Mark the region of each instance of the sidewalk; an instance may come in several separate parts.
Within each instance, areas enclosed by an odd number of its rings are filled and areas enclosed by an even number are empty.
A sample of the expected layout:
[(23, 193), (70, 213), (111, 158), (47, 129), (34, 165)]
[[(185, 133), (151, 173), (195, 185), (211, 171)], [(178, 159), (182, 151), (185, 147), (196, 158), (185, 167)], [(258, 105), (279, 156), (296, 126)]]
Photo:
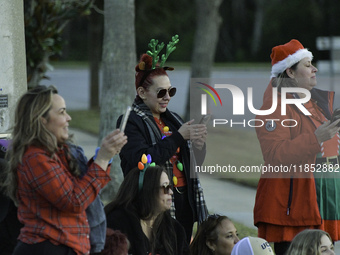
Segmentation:
[(256, 190), (252, 188), (233, 183), (228, 181), (214, 178), (207, 175), (200, 174), (200, 179), (204, 192), (206, 203), (210, 212), (221, 214), (227, 216), (233, 220), (239, 222), (248, 227), (256, 229), (253, 223), (253, 209), (255, 201)]

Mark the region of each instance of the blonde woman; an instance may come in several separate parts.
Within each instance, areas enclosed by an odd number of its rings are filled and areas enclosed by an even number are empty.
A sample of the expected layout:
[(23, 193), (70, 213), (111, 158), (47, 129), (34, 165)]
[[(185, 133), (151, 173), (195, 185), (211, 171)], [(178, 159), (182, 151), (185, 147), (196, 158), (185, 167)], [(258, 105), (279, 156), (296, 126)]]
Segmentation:
[(326, 232), (321, 230), (313, 229), (308, 229), (299, 233), (292, 241), (288, 250), (286, 254), (289, 255), (335, 255), (334, 248), (330, 235)]
[(66, 110), (66, 104), (63, 98), (59, 95), (55, 87), (38, 86), (23, 95), (17, 105), (15, 116), (15, 123), (12, 135), (13, 139), (8, 151), (9, 167), (7, 175), (6, 187), (7, 193), (18, 205), (18, 218), (23, 225), (18, 239), (18, 243), (13, 254), (18, 255), (22, 254), (59, 255), (88, 254), (90, 250), (90, 242), (89, 238), (90, 230), (85, 210), (96, 198), (99, 192), (110, 180), (109, 174), (110, 170), (109, 160), (123, 147), (127, 140), (123, 133), (115, 130), (104, 138), (95, 160), (89, 160), (87, 172), (80, 178), (80, 168), (76, 158), (72, 155), (68, 144), (69, 138), (68, 127), (71, 119)]

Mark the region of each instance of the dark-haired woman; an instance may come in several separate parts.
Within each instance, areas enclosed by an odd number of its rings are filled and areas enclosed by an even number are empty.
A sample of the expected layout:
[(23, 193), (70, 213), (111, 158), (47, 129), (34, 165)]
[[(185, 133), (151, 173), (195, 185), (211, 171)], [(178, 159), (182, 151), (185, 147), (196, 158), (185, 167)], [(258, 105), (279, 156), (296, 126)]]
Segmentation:
[(18, 237), (19, 241), (13, 254), (18, 255), (24, 254), (59, 255), (88, 254), (90, 250), (90, 242), (89, 238), (90, 230), (85, 210), (95, 199), (100, 191), (110, 180), (109, 173), (110, 169), (109, 161), (122, 147), (126, 142), (127, 138), (119, 130), (115, 130), (104, 138), (99, 151), (95, 160), (89, 160), (87, 172), (80, 178), (80, 171), (77, 161), (73, 156), (67, 143), (69, 139), (68, 127), (71, 117), (67, 114), (65, 102), (54, 87), (39, 86), (24, 94), (18, 102), (15, 114), (15, 123), (12, 135), (12, 141), (8, 151), (9, 166), (5, 185), (7, 193), (18, 205), (18, 218), (24, 225)]
[(105, 207), (107, 219), (107, 227), (115, 230), (119, 230), (126, 235), (130, 243), (129, 254), (136, 255), (156, 254), (167, 255), (174, 255), (189, 254), (189, 249), (183, 227), (174, 219), (170, 215), (169, 210), (171, 206), (173, 193), (168, 176), (164, 168), (158, 166), (150, 167), (146, 169), (143, 179), (139, 176), (143, 173), (137, 168), (132, 169), (127, 175), (121, 185), (115, 200)]
[(234, 246), (239, 240), (237, 231), (234, 225), (230, 219), (226, 216), (214, 214), (213, 215), (209, 215), (207, 219), (200, 225), (198, 229), (195, 237), (192, 242), (190, 246), (190, 255), (230, 255)]
[[(129, 137), (128, 142), (122, 150), (120, 154), (121, 162), (121, 166), (125, 176), (133, 168), (138, 164), (140, 155), (145, 154), (150, 154), (157, 165), (164, 165), (169, 175), (171, 183), (174, 185), (174, 203), (175, 211), (172, 207), (171, 214), (184, 226), (189, 243), (191, 236), (193, 223), (198, 220), (203, 220), (206, 216), (206, 209), (201, 186), (198, 177), (194, 175), (194, 168), (189, 168), (196, 164), (201, 166), (205, 157), (205, 143), (207, 132), (205, 124), (194, 124), (192, 120), (186, 123), (175, 113), (168, 110), (168, 105), (171, 99), (176, 94), (176, 88), (172, 86), (166, 71), (167, 67), (162, 68), (158, 67), (152, 70), (152, 57), (146, 54), (143, 54), (136, 68), (135, 86), (137, 94), (124, 132)], [(120, 124), (121, 118), (118, 121), (117, 126)]]

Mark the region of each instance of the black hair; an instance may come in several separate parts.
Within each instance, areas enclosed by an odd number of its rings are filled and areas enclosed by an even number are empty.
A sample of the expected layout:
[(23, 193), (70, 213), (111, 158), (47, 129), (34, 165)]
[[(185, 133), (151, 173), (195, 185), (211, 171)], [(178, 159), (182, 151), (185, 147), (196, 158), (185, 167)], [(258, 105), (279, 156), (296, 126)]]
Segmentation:
[(191, 244), (190, 245), (190, 254), (193, 255), (212, 255), (215, 253), (207, 246), (206, 242), (216, 243), (218, 239), (218, 234), (216, 230), (223, 220), (230, 220), (227, 216), (215, 214), (211, 215), (209, 215), (206, 220), (202, 222), (198, 228), (197, 232)]
[[(120, 208), (124, 208), (130, 211), (139, 218), (145, 220), (151, 219), (155, 215), (157, 214), (160, 188), (160, 179), (163, 172), (167, 174), (165, 168), (158, 166), (155, 166), (146, 168), (142, 188), (139, 192), (139, 179), (140, 171), (137, 167), (133, 169), (127, 174), (122, 183), (114, 200), (105, 207), (105, 211), (106, 215), (115, 209)], [(154, 222), (150, 242), (152, 254), (155, 253), (160, 244), (164, 250), (166, 255), (173, 255), (177, 247), (176, 234), (169, 211), (167, 211), (158, 215)]]

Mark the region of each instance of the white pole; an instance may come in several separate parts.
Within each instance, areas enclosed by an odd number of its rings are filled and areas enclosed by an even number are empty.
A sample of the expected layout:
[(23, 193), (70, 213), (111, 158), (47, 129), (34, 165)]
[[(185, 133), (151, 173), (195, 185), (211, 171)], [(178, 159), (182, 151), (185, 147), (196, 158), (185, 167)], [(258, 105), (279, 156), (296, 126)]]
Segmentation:
[(16, 103), (20, 97), (27, 89), (26, 66), (25, 44), (24, 21), (23, 0), (0, 0), (0, 137), (3, 137), (9, 134), (14, 123), (14, 115)]

